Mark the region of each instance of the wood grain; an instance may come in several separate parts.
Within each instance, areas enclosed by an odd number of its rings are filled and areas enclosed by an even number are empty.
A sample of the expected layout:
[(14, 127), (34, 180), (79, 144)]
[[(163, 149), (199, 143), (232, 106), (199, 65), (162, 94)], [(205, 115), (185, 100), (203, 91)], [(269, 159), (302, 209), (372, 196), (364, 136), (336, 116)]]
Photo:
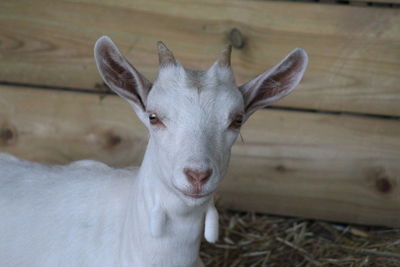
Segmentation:
[[(245, 142), (239, 141), (235, 144), (229, 173), (223, 182), (220, 192), (220, 203), (226, 207), (232, 208), (339, 221), (377, 225), (400, 226), (400, 122), (396, 120), (373, 119), (365, 117), (271, 110), (267, 109), (254, 114), (241, 131)], [(138, 165), (141, 161), (148, 134), (128, 105), (116, 96), (107, 96), (102, 99), (96, 94), (2, 86), (0, 90), (0, 151), (9, 152), (26, 159), (53, 164), (60, 164), (84, 158), (93, 158), (115, 166)]]
[(112, 0), (47, 1), (43, 0), (29, 1), (0, 1), (0, 81), (96, 90), (102, 90), (102, 82), (96, 70), (91, 48), (97, 38), (105, 34), (111, 36), (127, 57), (149, 78), (154, 79), (157, 66), (155, 42), (161, 39), (173, 50), (180, 61), (190, 68), (206, 68), (212, 64), (225, 43), (229, 42), (229, 32), (236, 27), (244, 36), (244, 48), (233, 51), (233, 64), (239, 84), (275, 65), (294, 47), (303, 47), (308, 51), (310, 58), (309, 68), (302, 83), (297, 90), (277, 105), (299, 108), (390, 115), (400, 115), (399, 103), (400, 99), (400, 9), (380, 8), (269, 1), (243, 1), (209, 0), (205, 1), (185, 0), (164, 1), (160, 0)]

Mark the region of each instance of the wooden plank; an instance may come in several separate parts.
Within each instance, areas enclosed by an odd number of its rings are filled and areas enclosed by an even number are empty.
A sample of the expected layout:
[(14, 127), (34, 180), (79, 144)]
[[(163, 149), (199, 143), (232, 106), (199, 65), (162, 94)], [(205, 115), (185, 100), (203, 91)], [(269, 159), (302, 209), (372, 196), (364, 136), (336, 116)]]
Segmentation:
[(147, 143), (145, 127), (138, 121), (127, 105), (123, 105), (123, 101), (115, 96), (108, 96), (104, 100), (97, 94), (74, 93), (48, 90), (28, 89), (16, 87), (0, 87), (0, 146), (1, 151), (10, 152), (22, 158), (34, 161), (55, 164), (63, 164), (77, 159), (92, 158), (102, 161), (114, 166), (126, 166), (130, 164), (139, 165)]
[[(220, 194), (220, 204), (230, 208), (323, 219), (377, 225), (400, 226), (400, 121), (341, 115), (334, 115), (274, 110), (264, 110), (255, 113), (242, 130), (244, 142), (238, 141), (234, 146), (230, 170), (221, 187)], [(0, 90), (0, 151), (6, 151), (26, 159), (48, 163), (64, 163), (85, 158), (93, 158), (115, 166), (138, 165), (141, 161), (147, 138), (147, 133), (128, 105), (116, 96), (108, 96), (101, 100), (97, 94), (79, 93), (2, 86)]]
[(295, 47), (305, 47), (310, 56), (310, 65), (300, 88), (277, 105), (290, 107), (389, 115), (400, 115), (398, 104), (400, 100), (400, 9), (355, 7), (349, 6), (267, 1), (237, 1), (209, 0), (200, 2), (193, 0), (176, 0), (172, 1), (152, 0), (128, 0), (30, 1), (0, 1), (0, 81), (89, 89), (97, 89), (102, 82), (96, 70), (91, 50), (96, 39), (103, 34), (110, 35), (129, 59), (150, 78), (154, 78), (157, 62), (154, 42), (160, 39), (164, 40), (182, 62), (190, 68), (206, 68), (213, 62), (223, 45), (228, 42), (228, 34), (235, 27), (244, 35), (245, 43), (244, 49), (236, 49), (233, 54), (233, 63), (239, 82), (247, 80), (275, 64)]
[(353, 4), (355, 2), (362, 2), (367, 4), (368, 3), (374, 3), (389, 4), (387, 5), (392, 4), (400, 4), (400, 0), (350, 0), (350, 3)]

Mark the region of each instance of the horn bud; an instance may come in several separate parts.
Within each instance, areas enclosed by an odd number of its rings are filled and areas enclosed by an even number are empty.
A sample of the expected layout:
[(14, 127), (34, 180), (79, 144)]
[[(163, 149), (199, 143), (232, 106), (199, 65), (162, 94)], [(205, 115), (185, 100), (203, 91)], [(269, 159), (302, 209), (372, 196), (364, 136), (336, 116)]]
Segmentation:
[(159, 60), (159, 63), (162, 68), (162, 66), (171, 65), (175, 65), (177, 64), (175, 58), (173, 54), (166, 46), (162, 41), (158, 41), (157, 44)]
[(230, 45), (226, 45), (226, 46), (222, 51), (220, 56), (218, 60), (218, 65), (221, 67), (230, 67), (231, 65), (231, 57), (232, 45), (228, 44)]

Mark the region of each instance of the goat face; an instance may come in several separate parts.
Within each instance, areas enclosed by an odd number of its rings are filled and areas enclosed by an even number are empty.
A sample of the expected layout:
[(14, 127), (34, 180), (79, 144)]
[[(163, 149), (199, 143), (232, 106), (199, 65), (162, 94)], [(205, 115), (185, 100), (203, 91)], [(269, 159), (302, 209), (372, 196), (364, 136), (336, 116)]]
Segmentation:
[(157, 79), (148, 95), (146, 112), (150, 122), (148, 126), (156, 154), (159, 158), (156, 162), (168, 185), (178, 194), (192, 202), (199, 202), (211, 195), (226, 172), (230, 154), (230, 150), (238, 135), (240, 127), (244, 117), (244, 103), (242, 95), (235, 83), (230, 68), (215, 65), (207, 71), (193, 71), (184, 69), (180, 64), (169, 64), (161, 68)]

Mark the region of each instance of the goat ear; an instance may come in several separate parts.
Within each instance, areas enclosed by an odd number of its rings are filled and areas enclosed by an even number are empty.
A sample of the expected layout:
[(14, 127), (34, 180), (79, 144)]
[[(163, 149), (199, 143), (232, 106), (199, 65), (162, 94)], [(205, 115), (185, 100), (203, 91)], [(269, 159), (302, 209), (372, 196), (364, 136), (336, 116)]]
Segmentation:
[(133, 104), (141, 110), (146, 111), (146, 102), (147, 96), (151, 88), (152, 84), (131, 65), (122, 55), (118, 49), (109, 37), (104, 36), (97, 40), (94, 49), (94, 53), (97, 66), (100, 73), (104, 81), (113, 91)]
[(252, 80), (239, 87), (240, 90), (244, 98), (246, 118), (248, 117), (257, 110), (265, 107), (277, 101), (290, 93), (299, 83), (306, 69), (308, 61), (308, 57), (306, 53), (303, 49), (297, 48), (291, 52), (288, 56), (277, 65), (270, 70), (265, 72)]

